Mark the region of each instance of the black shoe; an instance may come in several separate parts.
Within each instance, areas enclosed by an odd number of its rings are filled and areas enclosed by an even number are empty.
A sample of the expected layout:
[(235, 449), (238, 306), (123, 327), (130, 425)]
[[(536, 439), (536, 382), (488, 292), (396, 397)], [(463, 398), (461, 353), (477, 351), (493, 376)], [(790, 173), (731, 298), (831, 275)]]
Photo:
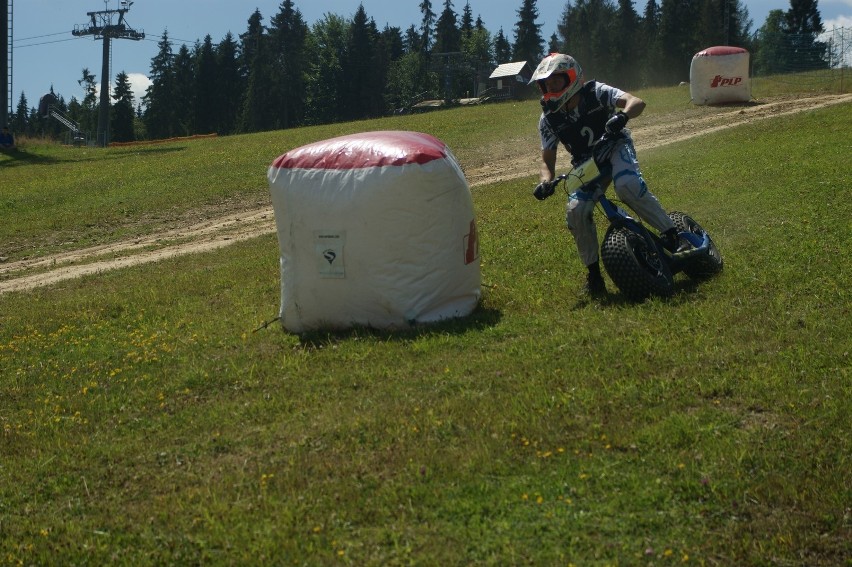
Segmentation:
[(674, 228), (661, 235), (661, 239), (665, 248), (674, 255), (680, 254), (689, 250), (692, 248), (691, 243), (684, 237), (679, 234)]
[(605, 283), (601, 275), (590, 272), (587, 276), (587, 281), (583, 289), (583, 293), (593, 297), (601, 297), (606, 295), (607, 291)]

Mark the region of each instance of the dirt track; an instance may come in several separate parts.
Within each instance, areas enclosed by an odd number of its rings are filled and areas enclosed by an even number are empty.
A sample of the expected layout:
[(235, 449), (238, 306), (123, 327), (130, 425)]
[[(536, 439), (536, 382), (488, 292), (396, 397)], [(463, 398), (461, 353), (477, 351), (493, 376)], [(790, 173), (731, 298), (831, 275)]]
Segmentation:
[[(235, 205), (230, 212), (220, 217), (202, 222), (187, 222), (179, 228), (165, 231), (145, 237), (38, 258), (0, 264), (0, 292), (24, 291), (91, 274), (160, 260), (181, 255), (211, 250), (273, 232), (275, 228), (272, 206), (246, 208)], [(774, 98), (743, 105), (709, 108), (698, 116), (688, 110), (652, 117), (644, 115), (631, 124), (638, 151), (681, 141), (738, 125), (837, 104), (852, 102), (852, 94), (831, 96), (823, 95), (812, 98)], [(488, 148), (488, 154), (468, 158), (464, 164), (466, 177), (471, 187), (535, 175), (538, 170), (538, 148), (535, 140), (510, 141), (498, 148)]]

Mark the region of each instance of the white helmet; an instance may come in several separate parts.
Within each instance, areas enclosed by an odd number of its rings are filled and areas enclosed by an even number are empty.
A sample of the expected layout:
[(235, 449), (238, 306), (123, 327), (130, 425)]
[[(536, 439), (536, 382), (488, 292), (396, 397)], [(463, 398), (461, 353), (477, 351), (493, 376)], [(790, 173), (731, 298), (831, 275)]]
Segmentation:
[[(557, 53), (551, 53), (540, 62), (528, 84), (537, 83), (542, 93), (542, 105), (547, 113), (554, 112), (560, 108), (575, 94), (583, 87), (583, 70), (574, 58), (568, 55)], [(563, 73), (567, 79), (564, 90), (554, 93), (548, 92), (544, 82), (549, 77)]]

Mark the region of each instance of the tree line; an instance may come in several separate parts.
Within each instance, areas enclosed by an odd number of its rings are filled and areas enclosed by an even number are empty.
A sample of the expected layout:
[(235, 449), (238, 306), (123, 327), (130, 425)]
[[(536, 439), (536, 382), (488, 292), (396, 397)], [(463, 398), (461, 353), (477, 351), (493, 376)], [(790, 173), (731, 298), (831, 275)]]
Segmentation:
[[(350, 19), (331, 13), (309, 26), (292, 0), (285, 0), (266, 24), (259, 9), (250, 14), (245, 31), (236, 37), (229, 32), (218, 44), (208, 35), (190, 47), (183, 43), (176, 51), (167, 31), (163, 33), (149, 71), (151, 83), (141, 101), (135, 101), (126, 72), (116, 75), (110, 115), (111, 141), (125, 141), (213, 133), (226, 135), (370, 118), (407, 110), (420, 97), (455, 99), (478, 95), (497, 64), (513, 61), (528, 61), (533, 68), (546, 52), (558, 51), (575, 55), (587, 74), (627, 89), (673, 84), (688, 80), (691, 56), (710, 45), (737, 45), (755, 53), (755, 64), (771, 70), (778, 47), (792, 37), (805, 38), (799, 48), (812, 50), (815, 68), (827, 64), (816, 36), (823, 31), (816, 0), (792, 0), (789, 11), (775, 10), (756, 34), (750, 32), (752, 23), (741, 0), (647, 0), (642, 13), (637, 12), (632, 0), (567, 0), (553, 35), (544, 39), (535, 0), (521, 0), (511, 42), (503, 28), (492, 34), (466, 3), (460, 15), (455, 12), (452, 0), (444, 0), (442, 12), (436, 13), (431, 0), (420, 0), (421, 21), (404, 29), (387, 25), (380, 29), (361, 4)], [(58, 93), (56, 106), (87, 131), (96, 130), (98, 110), (95, 76), (84, 68), (79, 83), (84, 93), (82, 100), (72, 97), (69, 103)], [(31, 108), (23, 92), (11, 122), (16, 132), (60, 137), (63, 128)]]

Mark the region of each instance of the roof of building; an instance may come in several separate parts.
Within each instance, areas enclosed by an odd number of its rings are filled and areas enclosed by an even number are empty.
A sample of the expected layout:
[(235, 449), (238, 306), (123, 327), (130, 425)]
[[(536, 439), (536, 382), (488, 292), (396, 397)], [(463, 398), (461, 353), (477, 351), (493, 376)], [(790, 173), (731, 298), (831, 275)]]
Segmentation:
[(513, 62), (501, 64), (493, 71), (489, 77), (490, 79), (515, 76), (521, 73), (521, 72), (527, 65), (527, 61), (521, 61), (519, 62)]

